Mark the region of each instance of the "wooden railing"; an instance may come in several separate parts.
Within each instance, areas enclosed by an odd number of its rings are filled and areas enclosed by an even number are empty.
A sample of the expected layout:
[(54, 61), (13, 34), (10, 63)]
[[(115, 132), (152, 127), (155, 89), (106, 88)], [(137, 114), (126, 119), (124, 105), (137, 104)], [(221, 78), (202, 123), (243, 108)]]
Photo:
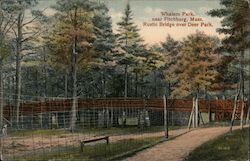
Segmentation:
[[(78, 101), (78, 109), (89, 108), (87, 109), (96, 108), (131, 108), (136, 109), (134, 108), (142, 109), (142, 108), (154, 110), (163, 110), (164, 106), (163, 105), (163, 98), (154, 99), (132, 98), (126, 98), (128, 99), (120, 98), (103, 98), (89, 99), (91, 98), (86, 99), (80, 98)], [(60, 99), (56, 100), (56, 99), (50, 100), (52, 99), (48, 99), (44, 101), (23, 102), (20, 106), (20, 113), (23, 115), (33, 115), (37, 113), (48, 112), (53, 112), (58, 111), (56, 112), (70, 111), (72, 104), (72, 99)], [(210, 112), (214, 113), (219, 112), (227, 112), (231, 113), (233, 109), (234, 100), (229, 99), (223, 100), (214, 100), (216, 99), (211, 100), (199, 99), (199, 108), (201, 112)], [(175, 111), (187, 111), (185, 112), (191, 111), (192, 107), (193, 101), (192, 99), (167, 99), (167, 109)], [(15, 106), (11, 105), (6, 105), (4, 108), (4, 114), (9, 115), (15, 111)], [(239, 100), (238, 105), (242, 104)], [(246, 104), (249, 106), (249, 100)], [(242, 108), (239, 106), (238, 111)]]

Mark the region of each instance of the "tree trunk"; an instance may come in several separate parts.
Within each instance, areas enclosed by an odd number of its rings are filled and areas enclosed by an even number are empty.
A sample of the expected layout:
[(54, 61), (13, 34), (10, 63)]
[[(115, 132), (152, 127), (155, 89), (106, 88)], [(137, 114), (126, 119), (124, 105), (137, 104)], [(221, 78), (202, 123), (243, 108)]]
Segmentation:
[(64, 97), (67, 98), (68, 96), (68, 72), (66, 68), (64, 78)]
[(240, 86), (239, 89), (236, 90), (238, 90), (236, 94), (234, 102), (234, 106), (231, 120), (230, 128), (230, 132), (232, 132), (232, 129), (234, 122), (235, 115), (237, 107), (237, 102), (240, 92), (241, 87), (241, 83), (238, 85)]
[(106, 69), (105, 67), (104, 72), (102, 72), (102, 84), (103, 92), (102, 90), (103, 97), (106, 97), (106, 79), (105, 75), (107, 72), (106, 73)]
[(157, 97), (157, 82), (156, 71), (152, 72), (154, 73), (154, 96)]
[[(3, 100), (4, 102), (3, 95), (3, 68), (2, 67), (3, 65), (2, 60), (3, 62), (2, 58), (0, 58), (0, 127), (4, 126), (3, 125), (3, 116), (4, 118), (3, 113), (3, 107), (4, 103)], [(1, 56), (1, 52), (0, 55)]]
[[(3, 60), (1, 50), (0, 51), (0, 127), (2, 127), (3, 123), (3, 91), (4, 93), (3, 88)], [(1, 49), (1, 45), (3, 44), (3, 37), (4, 36), (0, 35), (0, 47)]]
[[(194, 128), (194, 119), (193, 118), (195, 109), (193, 108), (195, 108), (194, 104), (195, 106), (194, 101), (196, 99), (193, 98), (192, 104), (193, 102), (192, 107), (192, 109), (190, 115), (188, 125), (188, 129), (190, 129), (191, 125), (192, 122), (193, 126)], [(172, 115), (172, 117), (173, 117), (173, 116)]]
[(195, 112), (196, 110), (195, 115), (195, 125), (197, 129), (199, 125), (199, 97), (198, 92), (196, 97), (195, 104)]
[(35, 80), (36, 92), (36, 97), (40, 96), (39, 95), (39, 75), (38, 77), (39, 73), (38, 75), (38, 70), (39, 69), (35, 68), (35, 78), (36, 76)]
[(212, 117), (211, 108), (210, 98), (208, 98), (208, 104), (209, 102), (208, 107), (208, 122), (210, 123), (212, 121)]
[[(77, 36), (75, 35), (74, 37), (72, 57), (73, 58), (72, 61), (73, 61), (72, 64), (72, 76), (73, 82), (72, 80), (73, 86), (73, 92), (72, 94), (73, 100), (71, 112), (72, 112), (71, 118), (70, 129), (72, 133), (75, 129), (76, 119), (77, 121), (76, 115), (77, 103), (78, 105), (77, 100), (77, 55), (76, 51), (77, 43)], [(74, 25), (74, 29), (76, 32), (77, 21), (76, 23), (77, 19), (76, 21), (77, 13), (77, 8), (75, 8), (74, 19), (75, 20)]]
[(20, 111), (19, 110), (20, 106), (21, 92), (21, 60), (22, 42), (23, 35), (22, 30), (22, 18), (24, 13), (22, 12), (20, 13), (19, 13), (17, 21), (17, 30), (16, 47), (16, 122), (18, 129), (19, 127), (19, 115)]
[(241, 119), (240, 123), (241, 129), (243, 129), (244, 123), (244, 106), (245, 108), (244, 103), (244, 98), (242, 95), (241, 102), (242, 100), (241, 105)]
[[(247, 102), (248, 106), (246, 107), (248, 107), (246, 120), (246, 124), (250, 125), (249, 119), (250, 111), (250, 66), (248, 63), (248, 75), (249, 73), (248, 80), (248, 100), (247, 98), (248, 104)], [(250, 61), (250, 49), (248, 49), (248, 53), (247, 54), (249, 55), (248, 59), (249, 58), (248, 60)]]
[(168, 94), (169, 92), (168, 96), (171, 96), (171, 84), (169, 80), (168, 85)]
[(125, 83), (124, 96), (126, 98), (128, 94), (128, 73), (127, 68), (128, 70), (128, 66), (126, 63), (125, 68)]
[(136, 75), (135, 80), (135, 97), (138, 97), (138, 72), (134, 73), (136, 74), (135, 77)]
[[(248, 106), (247, 114), (246, 119), (246, 123), (244, 124), (248, 125), (249, 124), (249, 120), (250, 110), (250, 106)], [(249, 100), (248, 99), (248, 101), (249, 101)]]
[(47, 66), (46, 68), (47, 64), (46, 53), (45, 48), (43, 48), (44, 55), (44, 59), (43, 64), (44, 62), (44, 68), (43, 66), (44, 70), (43, 68), (44, 72), (43, 70), (44, 78), (43, 77), (44, 81), (43, 84), (44, 82), (43, 86), (44, 90), (43, 88), (43, 97), (46, 97), (47, 95)]
[(72, 132), (75, 130), (75, 124), (77, 119), (76, 117), (77, 101), (77, 76), (76, 78), (77, 74), (77, 63), (76, 65), (77, 61), (76, 63), (77, 57), (76, 59), (76, 55), (74, 52), (73, 60), (74, 58), (73, 62), (74, 61), (72, 74), (73, 80), (73, 92), (72, 97), (73, 99), (72, 108), (71, 112), (72, 111), (71, 121), (70, 128)]
[(242, 101), (241, 99), (242, 103), (241, 115), (241, 119), (240, 126), (241, 124), (241, 129), (243, 129), (244, 112), (244, 62), (243, 64), (244, 58), (244, 52), (242, 49), (240, 57), (240, 74), (241, 90), (241, 97)]

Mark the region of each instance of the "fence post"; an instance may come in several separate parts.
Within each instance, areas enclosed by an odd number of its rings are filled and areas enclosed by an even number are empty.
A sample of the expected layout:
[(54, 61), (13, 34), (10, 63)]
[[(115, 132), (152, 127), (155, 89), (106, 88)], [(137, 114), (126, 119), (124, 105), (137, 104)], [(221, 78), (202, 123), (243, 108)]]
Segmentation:
[(209, 124), (212, 120), (211, 107), (210, 97), (208, 100), (209, 102), (208, 107), (209, 105), (208, 110), (208, 118)]
[(240, 115), (241, 119), (240, 123), (241, 129), (243, 129), (244, 125), (244, 106), (245, 108), (244, 103), (244, 98), (242, 95), (241, 109), (241, 117)]
[(196, 113), (195, 106), (195, 98), (193, 98), (193, 109), (192, 122), (192, 127), (195, 128), (195, 113), (196, 115), (195, 111)]
[(188, 125), (188, 129), (190, 129), (191, 125), (191, 123), (192, 123), (194, 127), (194, 118), (193, 120), (194, 112), (194, 97), (192, 103), (192, 108), (189, 119)]
[(230, 128), (230, 132), (232, 132), (233, 125), (234, 123), (235, 115), (237, 107), (237, 103), (238, 97), (239, 94), (238, 93), (235, 97), (234, 102), (234, 106), (231, 120)]
[(41, 100), (40, 101), (40, 107), (41, 119), (40, 117), (41, 121), (40, 124), (41, 122), (40, 126), (42, 127), (40, 127), (42, 130), (43, 126), (43, 109), (42, 108), (43, 104)]
[(1, 145), (0, 149), (1, 147), (0, 152), (1, 150), (0, 157), (0, 161), (1, 161), (5, 160), (3, 158), (3, 146), (2, 148), (3, 144), (3, 140), (1, 136), (0, 141), (0, 147)]
[(248, 98), (246, 105), (247, 109), (248, 108), (247, 112), (246, 121), (246, 125), (250, 124), (249, 123), (249, 119), (250, 109), (250, 100)]
[(163, 96), (164, 110), (164, 124), (165, 138), (168, 138), (168, 120), (167, 105), (167, 99), (165, 95)]
[(111, 114), (110, 123), (112, 128), (113, 126), (113, 118), (114, 112), (113, 114), (114, 111), (112, 105), (112, 99), (110, 99), (110, 104)]
[(196, 110), (195, 115), (195, 127), (197, 128), (199, 125), (198, 121), (199, 123), (199, 110), (198, 103), (199, 105), (198, 101), (199, 101), (197, 96), (195, 103), (195, 112)]

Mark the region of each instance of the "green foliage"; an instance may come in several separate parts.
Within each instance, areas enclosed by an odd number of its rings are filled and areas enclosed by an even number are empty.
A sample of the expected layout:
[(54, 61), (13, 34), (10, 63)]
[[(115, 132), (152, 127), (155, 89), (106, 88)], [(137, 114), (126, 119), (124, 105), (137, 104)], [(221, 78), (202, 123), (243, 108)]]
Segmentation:
[(126, 64), (127, 65), (135, 64), (136, 63), (140, 61), (139, 59), (141, 59), (140, 54), (141, 56), (144, 51), (144, 49), (142, 45), (142, 40), (138, 32), (140, 32), (139, 31), (138, 27), (134, 24), (133, 20), (132, 13), (130, 6), (129, 2), (126, 6), (123, 17), (122, 17), (120, 22), (117, 23), (118, 27), (117, 44), (117, 46), (121, 48), (124, 52), (120, 52), (119, 63), (122, 65)]
[(248, 44), (250, 43), (249, 34), (250, 30), (249, 32), (250, 18), (249, 19), (250, 11), (250, 6), (248, 1), (246, 0), (221, 0), (221, 5), (224, 7), (220, 9), (213, 9), (207, 13), (213, 17), (219, 17), (224, 19), (221, 22), (222, 28), (219, 28), (218, 31), (219, 33), (223, 33), (227, 35), (225, 39), (222, 41), (224, 46), (223, 45), (223, 49), (231, 53), (232, 52), (236, 52), (248, 48)]
[(198, 161), (202, 160), (205, 161), (218, 160), (222, 161), (237, 160), (246, 160), (248, 159), (249, 145), (249, 130), (250, 129), (246, 128), (242, 130), (237, 130), (232, 133), (227, 133), (217, 138), (202, 145), (196, 149), (188, 156), (187, 160)]
[(222, 55), (219, 60), (217, 65), (215, 67), (219, 74), (218, 73), (213, 82), (213, 83), (209, 88), (209, 90), (214, 91), (223, 91), (233, 89), (235, 89), (235, 84), (237, 83), (238, 79), (238, 72), (237, 68), (233, 68), (232, 65), (233, 63), (234, 65), (236, 61), (234, 57), (229, 55)]
[(51, 59), (54, 64), (61, 64), (60, 67), (65, 66), (64, 68), (69, 68), (71, 65), (71, 59), (73, 42), (75, 35), (77, 38), (77, 52), (79, 56), (78, 62), (79, 64), (83, 62), (84, 58), (88, 58), (89, 51), (93, 46), (93, 42), (95, 38), (94, 31), (94, 25), (92, 21), (93, 17), (93, 9), (88, 8), (90, 2), (86, 1), (80, 1), (74, 0), (76, 1), (59, 1), (55, 7), (58, 12), (57, 12), (54, 24), (54, 29), (52, 30), (48, 40), (49, 45), (52, 52)]
[(178, 81), (177, 87), (174, 90), (172, 94), (174, 96), (184, 97), (188, 96), (192, 94), (196, 94), (204, 90), (211, 85), (217, 74), (217, 71), (215, 70), (215, 66), (217, 62), (216, 50), (219, 40), (215, 37), (208, 36), (201, 32), (197, 32), (194, 34), (190, 34), (187, 38), (183, 40), (179, 55), (176, 64), (172, 66), (173, 70), (173, 74), (174, 74)]
[[(143, 44), (143, 40), (140, 36), (138, 27), (134, 24), (132, 11), (128, 2), (127, 4), (124, 13), (123, 17), (122, 17), (120, 22), (117, 23), (118, 27), (117, 42), (116, 40), (117, 46), (117, 54), (116, 59), (118, 64), (125, 67), (125, 87), (127, 86), (126, 75), (128, 72), (132, 72), (135, 75), (129, 76), (133, 79), (130, 85), (134, 86), (134, 90), (131, 90), (129, 95), (137, 97), (138, 96), (139, 88), (141, 89), (145, 87), (146, 84), (145, 77), (146, 76), (151, 74), (153, 70), (157, 70), (159, 68), (163, 65), (163, 59), (160, 51), (154, 50), (154, 48), (147, 50), (147, 46)], [(141, 90), (140, 94), (143, 95)]]
[[(226, 88), (232, 89), (232, 85), (236, 83), (237, 77), (240, 84), (244, 83), (245, 76), (246, 72), (244, 70), (249, 61), (249, 59), (244, 58), (244, 49), (246, 52), (249, 48), (250, 38), (249, 39), (250, 31), (249, 27), (250, 23), (250, 17), (249, 19), (250, 11), (250, 6), (249, 1), (245, 0), (220, 0), (222, 8), (218, 9), (213, 9), (207, 13), (213, 17), (218, 17), (223, 18), (221, 22), (222, 27), (217, 29), (218, 32), (226, 35), (222, 42), (222, 46), (220, 48), (221, 51), (229, 53), (231, 57), (233, 57), (232, 61), (228, 62), (227, 65), (223, 65), (223, 61), (219, 66), (227, 69), (226, 73), (220, 69), (221, 73), (219, 74), (224, 75), (224, 79), (220, 78), (216, 79), (221, 81), (219, 84), (217, 81), (217, 86), (220, 86)], [(225, 55), (228, 56), (223, 53), (222, 59), (225, 59)], [(241, 69), (237, 71), (240, 73), (238, 77), (236, 69)], [(244, 87), (242, 85), (240, 90), (244, 91)], [(232, 81), (226, 81), (230, 79)], [(227, 83), (223, 83), (224, 80)]]
[(6, 60), (6, 57), (7, 59), (10, 51), (10, 46), (5, 44), (2, 45), (1, 43), (0, 50), (0, 57), (1, 61)]
[(152, 46), (146, 54), (147, 54), (146, 57), (146, 64), (145, 62), (146, 67), (144, 67), (150, 71), (153, 71), (159, 69), (165, 65), (164, 56), (162, 53), (162, 51), (160, 47), (155, 45), (153, 46)]
[(164, 63), (165, 61), (164, 68), (164, 73), (165, 77), (169, 84), (168, 88), (168, 94), (171, 95), (171, 86), (176, 83), (178, 82), (178, 78), (176, 77), (175, 70), (175, 66), (177, 61), (180, 57), (179, 55), (181, 46), (179, 41), (174, 40), (170, 35), (168, 35), (165, 41), (161, 43), (162, 52), (164, 56)]
[[(165, 41), (158, 46), (156, 45), (151, 46), (144, 44), (143, 40), (139, 33), (139, 27), (135, 24), (132, 10), (128, 2), (126, 6), (123, 15), (118, 23), (117, 35), (113, 33), (112, 22), (108, 12), (108, 8), (102, 3), (89, 0), (85, 1), (79, 0), (58, 0), (56, 4), (52, 7), (55, 13), (49, 17), (44, 16), (43, 11), (34, 10), (36, 5), (39, 1), (35, 0), (14, 1), (2, 0), (0, 16), (5, 16), (4, 24), (0, 23), (0, 37), (3, 38), (1, 28), (10, 20), (10, 24), (16, 20), (18, 14), (22, 13), (24, 17), (23, 25), (34, 18), (35, 20), (22, 28), (24, 34), (21, 54), (22, 64), (23, 95), (51, 96), (55, 97), (60, 96), (70, 95), (72, 91), (72, 87), (64, 85), (73, 81), (70, 77), (74, 63), (72, 60), (73, 54), (74, 37), (77, 37), (77, 44), (76, 48), (77, 56), (77, 86), (78, 96), (83, 97), (120, 97), (125, 95), (124, 92), (125, 83), (127, 83), (128, 96), (134, 97), (143, 96), (151, 96), (158, 97), (168, 93), (174, 92), (171, 96), (186, 97), (199, 91), (200, 93), (206, 90), (215, 90), (219, 88), (233, 89), (237, 80), (237, 58), (232, 55), (219, 55), (215, 58), (215, 49), (220, 43), (219, 41), (201, 34), (191, 35), (182, 41), (177, 41), (168, 35)], [(231, 34), (228, 40), (233, 40), (233, 43), (242, 42), (247, 40), (245, 36), (247, 32), (244, 28), (244, 34), (239, 36), (238, 29), (248, 24), (245, 12), (248, 10), (247, 5), (241, 5), (236, 0), (222, 0), (221, 3), (224, 7), (210, 12), (212, 16), (224, 17), (220, 32)], [(14, 45), (15, 41), (16, 22), (13, 27), (14, 31), (7, 34), (4, 39), (0, 39), (1, 53), (8, 62), (11, 70), (15, 60), (13, 55), (14, 49), (9, 48), (6, 44)], [(14, 91), (15, 80), (11, 84), (8, 77), (5, 81), (7, 87)], [(27, 18), (26, 11), (32, 12), (32, 18)], [(64, 94), (65, 89), (68, 89), (68, 94)], [(124, 76), (127, 72), (127, 82)], [(74, 19), (74, 14), (76, 10), (76, 19)], [(228, 44), (227, 49), (233, 46)], [(235, 45), (239, 48), (244, 46)], [(14, 19), (9, 18), (13, 15)], [(234, 36), (232, 33), (235, 28)], [(246, 3), (241, 0), (242, 4)], [(236, 52), (236, 48), (232, 51)], [(226, 62), (230, 62), (229, 66)], [(14, 73), (13, 69), (10, 73)]]

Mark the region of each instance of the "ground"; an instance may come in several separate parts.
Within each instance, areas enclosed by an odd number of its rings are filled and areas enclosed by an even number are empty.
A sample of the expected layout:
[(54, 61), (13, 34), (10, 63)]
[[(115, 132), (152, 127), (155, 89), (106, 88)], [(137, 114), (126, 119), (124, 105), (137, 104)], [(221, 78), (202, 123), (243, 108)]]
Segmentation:
[[(229, 127), (212, 127), (210, 128), (201, 128), (194, 130), (191, 131), (176, 138), (175, 139), (164, 142), (146, 150), (126, 159), (124, 160), (127, 161), (139, 161), (143, 160), (152, 161), (181, 161), (185, 159), (189, 154), (192, 151), (196, 148), (208, 141), (217, 137), (229, 131)], [(233, 129), (237, 129), (240, 127), (236, 127)]]
[[(78, 141), (103, 135), (99, 131), (99, 133), (92, 132), (92, 133), (72, 133), (62, 130), (50, 130), (46, 131), (42, 130), (37, 130), (32, 132), (30, 131), (26, 131), (12, 134), (7, 137), (2, 138), (2, 147), (5, 158), (12, 158), (14, 153), (16, 157), (26, 155), (26, 156), (35, 153), (54, 150), (68, 147), (72, 147), (80, 149), (80, 142)], [(114, 134), (110, 136), (110, 140), (111, 144), (120, 141), (125, 141), (130, 139), (133, 140), (145, 140), (150, 139), (161, 138), (164, 136), (164, 132), (162, 130), (159, 132), (154, 132), (154, 128), (152, 133), (152, 131), (128, 134), (125, 134), (122, 130), (122, 135), (119, 130), (114, 133), (114, 130), (109, 132)], [(184, 129), (170, 130), (170, 137), (174, 137), (187, 132), (187, 128)], [(108, 134), (107, 130), (103, 133)], [(126, 131), (132, 131), (130, 129)], [(118, 150), (121, 147), (117, 147)]]
[[(207, 127), (190, 130), (186, 128), (181, 129), (169, 130), (170, 140), (164, 141), (164, 132), (156, 128), (150, 129), (146, 132), (127, 134), (123, 133), (124, 131), (117, 130), (119, 131), (111, 130), (105, 131), (105, 133), (111, 132), (114, 135), (110, 135), (110, 144), (108, 145), (101, 143), (90, 143), (94, 146), (88, 146), (84, 147), (84, 152), (80, 152), (80, 147), (79, 140), (83, 140), (87, 138), (92, 138), (96, 136), (101, 136), (104, 134), (90, 133), (77, 133), (73, 134), (69, 132), (58, 130), (45, 130), (40, 131), (38, 130), (31, 132), (29, 131), (10, 135), (2, 139), (3, 150), (5, 158), (14, 159), (23, 159), (27, 160), (40, 159), (44, 160), (51, 159), (60, 159), (101, 160), (106, 160), (112, 158), (120, 158), (130, 157), (125, 159), (125, 161), (139, 161), (144, 160), (151, 161), (169, 161), (167, 160), (179, 161), (187, 159), (190, 153), (195, 149), (205, 143), (229, 131), (229, 127), (215, 126), (217, 127)], [(128, 131), (132, 131), (135, 129), (125, 129)], [(239, 129), (238, 126), (233, 129)], [(142, 151), (141, 150), (146, 148), (146, 150)], [(206, 148), (202, 151), (206, 151)]]
[(198, 161), (202, 160), (204, 161), (221, 160), (225, 161), (240, 160), (245, 161), (249, 159), (250, 159), (250, 147), (249, 136), (250, 129), (248, 128), (244, 128), (243, 130), (239, 129), (240, 130), (236, 130), (232, 133), (228, 133), (224, 134), (213, 140), (208, 142), (197, 148), (193, 151), (191, 153), (187, 158), (186, 160), (193, 161)]

